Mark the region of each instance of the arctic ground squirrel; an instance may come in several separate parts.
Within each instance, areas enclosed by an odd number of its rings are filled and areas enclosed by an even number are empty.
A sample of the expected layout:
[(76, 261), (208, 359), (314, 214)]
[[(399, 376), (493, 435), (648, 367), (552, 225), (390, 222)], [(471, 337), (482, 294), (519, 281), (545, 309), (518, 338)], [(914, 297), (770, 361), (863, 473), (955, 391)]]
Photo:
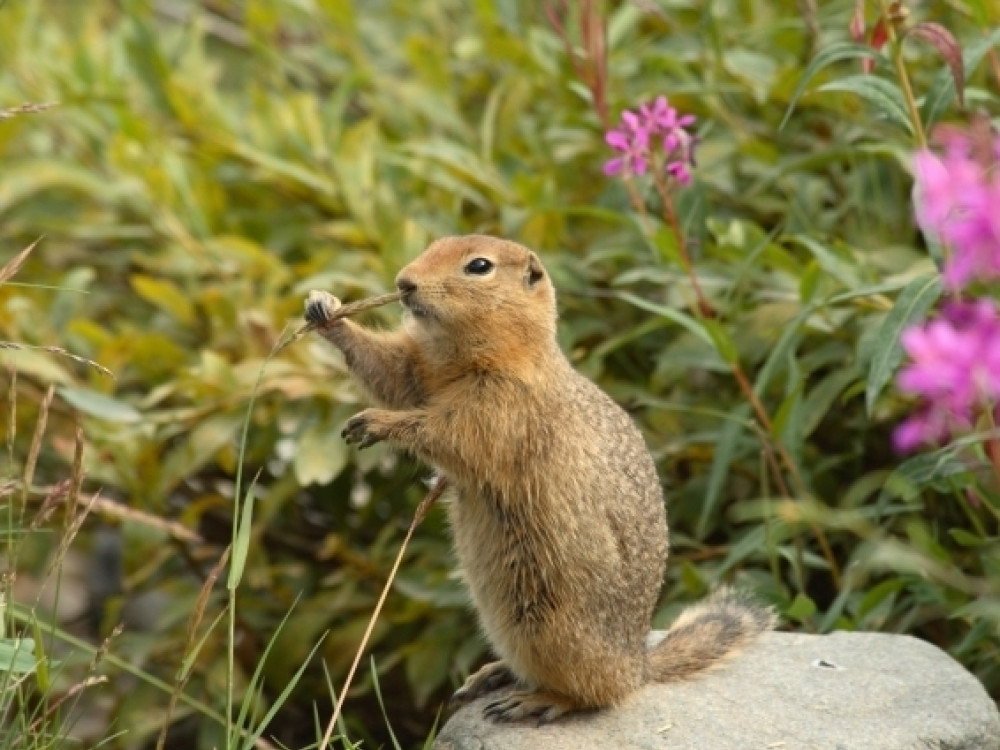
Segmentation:
[(668, 547), (664, 500), (654, 463), (641, 435), (626, 412), (592, 382), (575, 371), (558, 346), (555, 290), (537, 254), (516, 243), (482, 235), (440, 238), (395, 278), (407, 313), (399, 330), (375, 333), (345, 319), (330, 319), (340, 302), (327, 292), (312, 292), (306, 303), (306, 319), (343, 353), (349, 369), (382, 408), (368, 408), (349, 420), (342, 434), (360, 449), (382, 441), (412, 453), (447, 477), (453, 496), (448, 508), (456, 552), (484, 633), (500, 659), (474, 672), (452, 698), (458, 705), (501, 687), (513, 687), (486, 704), (485, 715), (504, 722), (529, 717), (542, 724), (568, 712), (614, 706), (646, 683), (680, 681), (721, 663), (774, 624), (774, 613), (726, 587), (683, 612), (659, 644), (647, 649), (646, 640), (663, 579)]

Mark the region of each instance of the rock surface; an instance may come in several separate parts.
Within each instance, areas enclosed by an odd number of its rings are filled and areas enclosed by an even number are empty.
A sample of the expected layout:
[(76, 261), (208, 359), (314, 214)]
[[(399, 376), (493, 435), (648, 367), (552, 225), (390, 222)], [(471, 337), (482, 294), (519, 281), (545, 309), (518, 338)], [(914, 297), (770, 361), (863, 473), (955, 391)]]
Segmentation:
[(822, 636), (771, 632), (725, 666), (684, 684), (646, 686), (621, 707), (589, 714), (570, 716), (539, 728), (529, 724), (498, 725), (482, 718), (481, 711), (489, 695), (463, 708), (448, 721), (434, 745), (435, 750), (579, 750), (583, 748), (618, 750), (998, 750), (1000, 746), (1000, 713), (980, 683), (942, 650), (912, 637), (884, 634), (838, 632)]

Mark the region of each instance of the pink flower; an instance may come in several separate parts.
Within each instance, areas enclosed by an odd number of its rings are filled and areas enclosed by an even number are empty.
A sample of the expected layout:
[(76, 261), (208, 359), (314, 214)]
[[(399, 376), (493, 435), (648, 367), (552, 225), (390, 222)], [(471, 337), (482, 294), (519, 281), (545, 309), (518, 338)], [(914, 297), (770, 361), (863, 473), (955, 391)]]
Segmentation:
[(991, 135), (986, 154), (974, 153), (981, 150), (968, 134), (952, 132), (944, 139), (945, 151), (940, 156), (928, 150), (918, 152), (914, 158), (916, 215), (918, 223), (924, 232), (933, 235), (949, 247), (950, 255), (943, 269), (943, 278), (947, 287), (954, 290), (960, 289), (975, 279), (1000, 279), (1000, 216), (997, 209), (1000, 204), (1000, 179), (996, 167), (996, 153), (1000, 148), (1000, 140)]
[(667, 162), (665, 167), (668, 174), (674, 178), (681, 184), (685, 186), (689, 185), (691, 180), (691, 176), (686, 163), (681, 161)]
[(622, 156), (607, 161), (604, 166), (604, 174), (611, 176), (624, 172), (625, 176), (646, 174), (649, 155), (649, 135), (647, 130), (640, 126), (633, 112), (626, 111), (623, 115), (623, 125), (619, 128), (608, 131), (605, 137), (606, 142), (613, 148), (622, 153)]
[[(693, 153), (695, 139), (685, 128), (694, 124), (695, 118), (691, 115), (678, 116), (677, 110), (669, 106), (666, 97), (660, 96), (651, 102), (640, 106), (638, 113), (626, 109), (622, 114), (621, 124), (605, 134), (605, 141), (621, 155), (608, 161), (604, 164), (604, 173), (609, 176), (620, 174), (626, 177), (645, 174), (652, 163), (682, 184), (687, 185), (691, 180), (689, 167), (694, 166)], [(657, 145), (662, 146), (662, 153), (657, 150)]]
[(923, 405), (918, 412), (900, 425), (894, 433), (894, 442), (897, 449), (903, 451), (910, 450), (922, 444), (942, 442), (955, 432), (972, 429), (978, 416), (1000, 406), (1000, 316), (993, 301), (982, 299), (974, 302), (951, 304), (945, 307), (941, 317), (924, 325), (906, 329), (901, 338), (902, 346), (912, 360), (898, 375), (897, 384), (900, 390), (920, 397)]
[[(668, 136), (675, 131), (690, 126), (696, 121), (694, 115), (687, 115), (679, 117), (676, 109), (669, 106), (666, 97), (660, 95), (651, 103), (640, 105), (639, 117), (641, 122), (648, 131), (659, 134), (664, 134)], [(673, 146), (665, 146), (666, 150), (672, 150)]]

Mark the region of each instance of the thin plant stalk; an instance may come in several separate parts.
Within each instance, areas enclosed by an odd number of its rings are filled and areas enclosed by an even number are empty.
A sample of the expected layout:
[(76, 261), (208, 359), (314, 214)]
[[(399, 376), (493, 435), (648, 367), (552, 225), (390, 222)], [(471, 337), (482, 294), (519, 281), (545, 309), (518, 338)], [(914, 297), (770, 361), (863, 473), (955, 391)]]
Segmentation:
[[(156, 750), (164, 750), (170, 723), (177, 706), (180, 696), (193, 670), (188, 663), (191, 658), (197, 655), (198, 643), (196, 638), (200, 624), (203, 618), (212, 591), (223, 568), (229, 560), (232, 547), (227, 547), (216, 564), (209, 573), (199, 593), (188, 629), (184, 651), (185, 659), (178, 673), (174, 688), (170, 698), (156, 746)], [(206, 634), (215, 626), (213, 622)]]
[(674, 236), (682, 266), (689, 279), (696, 297), (695, 309), (700, 317), (714, 317), (714, 309), (708, 300), (701, 287), (694, 270), (693, 263), (688, 252), (684, 235), (665, 179), (661, 169), (655, 168), (652, 171), (655, 186), (661, 198), (663, 213)]
[(884, 24), (890, 46), (893, 62), (906, 103), (919, 149), (927, 149), (927, 139), (917, 104), (903, 56), (902, 45), (895, 26), (896, 20), (891, 11), (887, 0), (879, 0)]
[(1000, 438), (998, 438), (997, 426), (992, 405), (986, 411), (990, 427), (990, 436), (986, 439), (984, 447), (993, 473), (997, 488), (1000, 488)]
[(328, 746), (355, 673), (381, 611), (415, 529), (422, 521), (431, 506), (441, 495), (448, 485), (447, 480), (442, 476), (423, 498), (416, 511), (405, 536), (362, 638), (344, 683), (340, 691), (334, 711), (327, 725), (326, 730), (316, 750), (325, 750)]

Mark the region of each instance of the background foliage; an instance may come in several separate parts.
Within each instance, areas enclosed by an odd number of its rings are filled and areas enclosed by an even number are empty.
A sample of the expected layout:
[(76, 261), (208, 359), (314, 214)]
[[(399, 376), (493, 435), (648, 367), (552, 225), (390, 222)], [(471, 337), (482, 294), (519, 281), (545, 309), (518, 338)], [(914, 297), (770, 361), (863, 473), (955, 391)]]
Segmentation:
[[(540, 6), (515, 1), (368, 0), (7, 2), (0, 7), (0, 107), (58, 101), (50, 110), (0, 120), (0, 261), (45, 236), (13, 281), (0, 286), (0, 338), (25, 345), (58, 346), (107, 366), (116, 377), (36, 349), (5, 351), (7, 479), (21, 478), (42, 396), (56, 385), (31, 497), (72, 472), (75, 426), (83, 426), (85, 487), (146, 516), (94, 511), (74, 544), (83, 554), (64, 565), (65, 595), (78, 578), (86, 603), (66, 627), (99, 642), (124, 615), (126, 626), (109, 651), (141, 672), (171, 682), (189, 645), (186, 630), (199, 590), (230, 536), (241, 425), (259, 375), (243, 470), (258, 477), (250, 552), (238, 596), (237, 685), (245, 685), (282, 618), (295, 606), (264, 667), (261, 706), (272, 702), (326, 631), (302, 681), (267, 732), (296, 747), (314, 739), (313, 703), (323, 724), (330, 708), (321, 659), (339, 687), (423, 486), (424, 468), (381, 447), (349, 452), (338, 431), (361, 404), (336, 352), (307, 339), (265, 361), (313, 287), (351, 299), (389, 290), (396, 271), (435, 237), (468, 231), (507, 235), (541, 251), (560, 287), (561, 342), (573, 361), (634, 414), (655, 454), (668, 495), (673, 552), (656, 624), (662, 626), (717, 582), (734, 578), (779, 608), (788, 627), (816, 633), (841, 628), (913, 633), (948, 650), (1000, 697), (1000, 554), (997, 487), (945, 450), (905, 461), (890, 450), (889, 431), (910, 407), (892, 391), (900, 329), (929, 310), (940, 294), (935, 263), (913, 226), (908, 159), (914, 146), (889, 59), (876, 54), (875, 85), (859, 78), (864, 50), (846, 45), (854, 2), (755, 1), (607, 3), (608, 101), (612, 115), (661, 94), (698, 118), (698, 169), (677, 204), (701, 283), (718, 315), (709, 328), (694, 319), (676, 247), (655, 212), (636, 216), (623, 185), (600, 174), (608, 152), (590, 97)], [(486, 655), (451, 561), (440, 509), (420, 527), (369, 647), (388, 717), (402, 745), (420, 744), (448, 692)], [(105, 722), (76, 728), (130, 749), (154, 738), (169, 694), (105, 662), (106, 684), (87, 689)], [(989, 51), (997, 42), (995, 9), (970, 2), (915, 6), (913, 14), (951, 28), (965, 50), (968, 106), (998, 112)], [(925, 120), (963, 120), (945, 64), (932, 48), (907, 44), (903, 52)], [(218, 711), (228, 649), (222, 628), (206, 631), (226, 602), (219, 590), (206, 603), (202, 644), (185, 692)], [(771, 435), (794, 458), (802, 479), (786, 497), (767, 468), (767, 444), (729, 370), (736, 356), (773, 420)], [(374, 747), (388, 737), (368, 671), (346, 704), (349, 732)], [(219, 744), (220, 727), (185, 703), (176, 714), (175, 741)], [(56, 538), (36, 533), (19, 546), (19, 582), (42, 575)], [(68, 648), (58, 677), (68, 684), (91, 657)], [(172, 519), (201, 536), (184, 542), (147, 520)], [(374, 324), (392, 325), (397, 311), (372, 313)], [(21, 605), (47, 617), (31, 591)]]

